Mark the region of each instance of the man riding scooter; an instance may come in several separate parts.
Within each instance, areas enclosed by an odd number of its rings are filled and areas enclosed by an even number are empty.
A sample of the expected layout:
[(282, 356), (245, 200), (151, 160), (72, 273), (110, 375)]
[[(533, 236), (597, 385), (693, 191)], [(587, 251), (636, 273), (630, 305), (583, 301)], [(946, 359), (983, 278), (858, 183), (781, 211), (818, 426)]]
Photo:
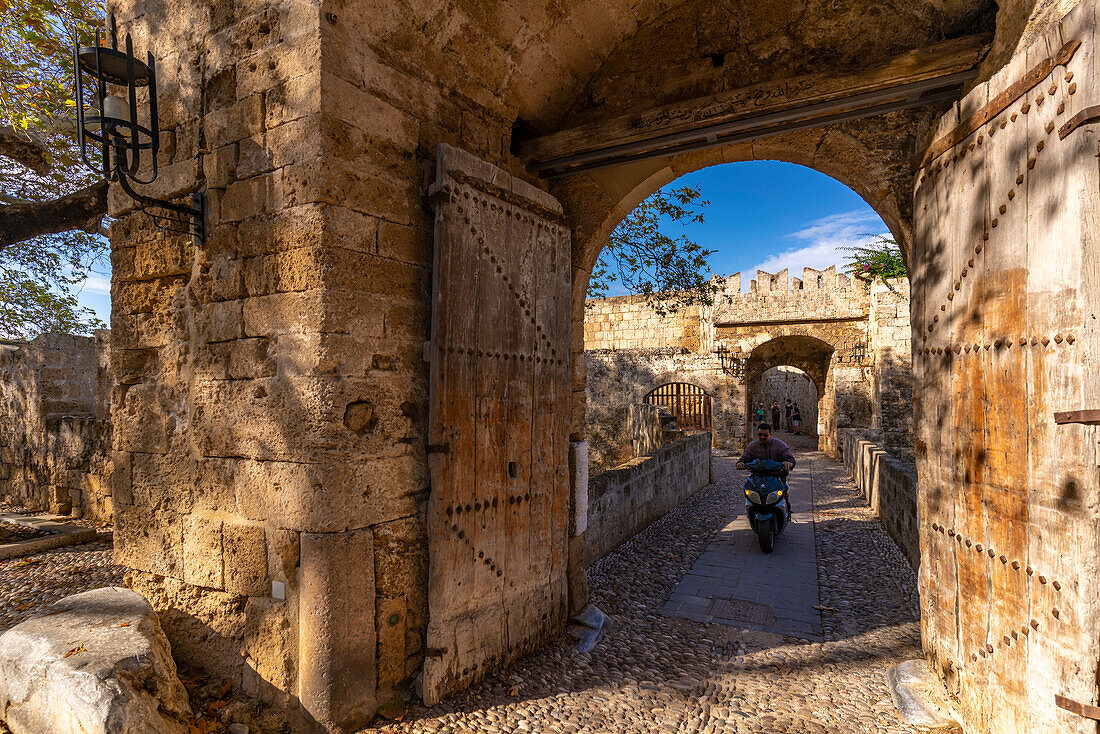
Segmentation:
[(767, 423), (760, 423), (757, 428), (758, 439), (749, 443), (737, 464), (737, 469), (745, 469), (748, 462), (759, 460), (771, 460), (781, 462), (788, 473), (795, 465), (795, 458), (790, 448), (785, 442), (772, 437), (772, 426)]
[(771, 425), (762, 422), (758, 427), (758, 440), (750, 443), (736, 465), (738, 469), (749, 469), (753, 475), (745, 485), (746, 511), (750, 525), (759, 538), (761, 549), (768, 554), (773, 550), (775, 537), (780, 534), (791, 518), (791, 507), (788, 495), (789, 491), (785, 478), (795, 463), (793, 453), (785, 443), (771, 437)]

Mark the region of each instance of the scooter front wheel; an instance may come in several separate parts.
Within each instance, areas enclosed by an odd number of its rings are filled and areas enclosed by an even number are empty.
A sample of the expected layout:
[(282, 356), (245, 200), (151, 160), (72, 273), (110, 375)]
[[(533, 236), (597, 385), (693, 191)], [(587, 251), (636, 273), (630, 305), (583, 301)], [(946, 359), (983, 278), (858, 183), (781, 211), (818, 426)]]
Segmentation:
[(760, 548), (765, 553), (771, 553), (774, 549), (774, 542), (775, 538), (774, 527), (774, 520), (770, 519), (762, 523), (759, 523), (757, 532)]

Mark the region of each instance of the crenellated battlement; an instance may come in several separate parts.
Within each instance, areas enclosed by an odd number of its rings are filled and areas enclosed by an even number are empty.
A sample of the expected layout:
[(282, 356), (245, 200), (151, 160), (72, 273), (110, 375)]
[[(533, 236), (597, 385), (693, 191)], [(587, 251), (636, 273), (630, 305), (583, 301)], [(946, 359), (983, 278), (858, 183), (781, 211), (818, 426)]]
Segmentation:
[(586, 301), (585, 328), (585, 349), (625, 349), (675, 347), (693, 351), (710, 349), (709, 337), (715, 325), (813, 319), (866, 318), (870, 310), (870, 289), (867, 284), (838, 272), (836, 265), (822, 270), (803, 268), (801, 278), (791, 278), (787, 269), (773, 274), (758, 269), (747, 290), (742, 292), (742, 273), (735, 273), (725, 279), (724, 287), (710, 308), (694, 305), (664, 317), (649, 306), (644, 295), (631, 295)]
[(742, 274), (738, 272), (726, 277), (726, 293), (733, 298), (740, 294), (747, 295), (757, 293), (776, 293), (802, 291), (831, 291), (844, 292), (867, 289), (859, 281), (837, 271), (835, 264), (821, 271), (807, 267), (803, 268), (802, 278), (790, 277), (787, 269), (772, 274), (762, 270), (755, 271), (756, 278), (750, 279), (748, 291), (742, 291)]

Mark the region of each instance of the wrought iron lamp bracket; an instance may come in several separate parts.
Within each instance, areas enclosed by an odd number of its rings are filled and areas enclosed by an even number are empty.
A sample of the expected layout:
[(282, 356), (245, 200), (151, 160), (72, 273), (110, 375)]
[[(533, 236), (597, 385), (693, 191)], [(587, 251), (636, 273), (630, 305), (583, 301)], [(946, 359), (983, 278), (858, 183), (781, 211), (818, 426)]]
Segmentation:
[[(135, 191), (133, 184), (152, 184), (158, 177), (159, 130), (155, 59), (149, 52), (145, 63), (134, 57), (132, 39), (128, 33), (125, 38), (125, 51), (119, 51), (115, 19), (112, 14), (107, 21), (110, 49), (101, 45), (100, 32), (96, 31), (94, 46), (81, 47), (77, 38), (73, 38), (73, 54), (78, 141), (81, 159), (88, 168), (110, 181), (118, 182), (122, 188), (154, 222), (160, 231), (191, 234), (196, 244), (201, 244), (205, 237), (203, 196), (200, 192), (192, 193), (190, 206), (148, 196)], [(148, 87), (148, 107), (143, 112), (148, 121), (144, 124), (139, 120), (137, 87)], [(151, 173), (147, 179), (139, 178), (143, 152), (147, 152), (151, 160)], [(85, 85), (93, 81), (95, 108), (85, 110)], [(125, 89), (125, 99), (111, 95), (108, 85)], [(90, 147), (99, 149), (99, 165), (94, 165), (88, 151)]]

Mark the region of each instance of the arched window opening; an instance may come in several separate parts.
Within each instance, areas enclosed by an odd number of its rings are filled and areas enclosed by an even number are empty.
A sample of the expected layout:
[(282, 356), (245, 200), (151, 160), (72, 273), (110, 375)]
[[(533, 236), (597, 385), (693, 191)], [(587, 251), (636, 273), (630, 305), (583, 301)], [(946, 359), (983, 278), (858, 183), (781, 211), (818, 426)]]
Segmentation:
[(700, 430), (709, 431), (712, 427), (712, 407), (711, 398), (700, 387), (687, 383), (674, 382), (659, 386), (646, 395), (645, 403), (666, 407), (677, 419), (678, 427), (682, 430)]

